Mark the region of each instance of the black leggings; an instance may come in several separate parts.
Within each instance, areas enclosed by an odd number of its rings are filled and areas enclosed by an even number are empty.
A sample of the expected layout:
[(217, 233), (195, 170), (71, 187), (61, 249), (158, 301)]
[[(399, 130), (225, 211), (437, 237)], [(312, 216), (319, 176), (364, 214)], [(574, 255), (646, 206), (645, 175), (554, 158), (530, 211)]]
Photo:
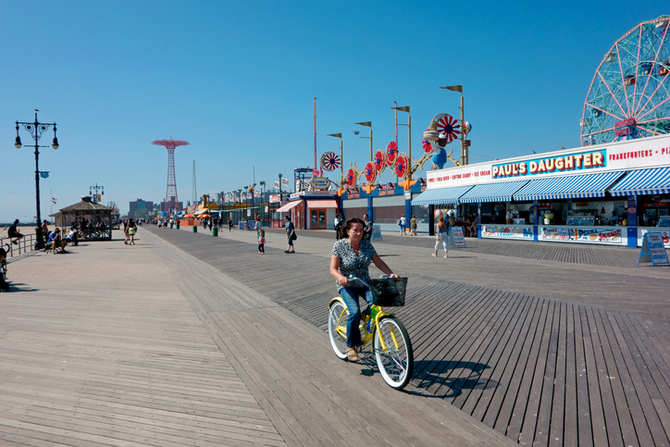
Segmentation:
[(258, 246), (259, 252), (264, 253), (265, 253), (264, 246), (264, 244), (259, 244)]

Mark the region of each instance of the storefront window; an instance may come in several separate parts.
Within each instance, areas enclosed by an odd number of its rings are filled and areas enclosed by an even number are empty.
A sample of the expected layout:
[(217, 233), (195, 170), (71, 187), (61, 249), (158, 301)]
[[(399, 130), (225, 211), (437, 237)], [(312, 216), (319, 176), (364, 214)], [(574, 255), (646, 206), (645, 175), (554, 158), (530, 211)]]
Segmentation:
[(379, 224), (385, 223), (396, 224), (398, 220), (405, 212), (405, 200), (404, 195), (394, 195), (396, 196), (378, 197), (374, 197), (373, 200), (374, 217), (373, 219), (374, 223)]
[(344, 216), (341, 216), (347, 219), (354, 217), (358, 217), (362, 219), (364, 214), (367, 214), (368, 211), (367, 206), (367, 201), (366, 197), (361, 199), (348, 199), (343, 201)]
[(670, 195), (657, 195), (655, 196), (647, 196), (639, 199), (640, 206), (638, 211), (640, 222), (638, 223), (642, 226), (654, 227), (658, 225), (660, 221), (670, 215)]

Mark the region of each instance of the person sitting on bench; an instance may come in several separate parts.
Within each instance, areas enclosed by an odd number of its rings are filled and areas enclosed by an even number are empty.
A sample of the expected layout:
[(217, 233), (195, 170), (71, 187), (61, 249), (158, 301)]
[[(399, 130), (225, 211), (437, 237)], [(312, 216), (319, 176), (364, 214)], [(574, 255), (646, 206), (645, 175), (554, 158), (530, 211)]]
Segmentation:
[(47, 243), (51, 243), (51, 247), (54, 254), (58, 251), (55, 249), (60, 248), (61, 253), (65, 253), (66, 240), (63, 239), (60, 233), (60, 230), (57, 226), (54, 231), (50, 234)]
[(13, 224), (8, 229), (8, 230), (7, 234), (11, 241), (12, 238), (16, 239), (12, 241), (13, 244), (18, 245), (18, 241), (24, 237), (17, 229), (17, 226), (19, 222), (19, 219), (16, 219)]
[(78, 232), (77, 227), (73, 225), (71, 228), (70, 232), (68, 234), (64, 239), (65, 243), (70, 243), (76, 246), (78, 245)]

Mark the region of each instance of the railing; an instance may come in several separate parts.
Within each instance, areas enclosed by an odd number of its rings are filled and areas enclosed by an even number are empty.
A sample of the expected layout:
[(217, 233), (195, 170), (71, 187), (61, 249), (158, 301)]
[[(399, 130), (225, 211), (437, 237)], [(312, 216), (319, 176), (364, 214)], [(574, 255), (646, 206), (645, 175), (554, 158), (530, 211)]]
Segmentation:
[(23, 238), (17, 241), (19, 244), (13, 244), (9, 237), (0, 238), (0, 246), (6, 249), (8, 258), (19, 255), (27, 253), (34, 250), (35, 245), (36, 241), (36, 234), (25, 234)]

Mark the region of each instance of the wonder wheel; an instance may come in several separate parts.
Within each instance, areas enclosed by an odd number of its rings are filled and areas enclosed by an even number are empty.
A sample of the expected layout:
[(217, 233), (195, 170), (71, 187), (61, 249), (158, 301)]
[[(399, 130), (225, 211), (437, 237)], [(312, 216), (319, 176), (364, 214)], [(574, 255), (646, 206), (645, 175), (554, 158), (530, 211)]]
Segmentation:
[(595, 74), (587, 94), (581, 121), (581, 146), (606, 143), (626, 139), (639, 138), (670, 133), (670, 43), (670, 16), (662, 16), (656, 19), (644, 22), (635, 27), (618, 40), (606, 54)]

